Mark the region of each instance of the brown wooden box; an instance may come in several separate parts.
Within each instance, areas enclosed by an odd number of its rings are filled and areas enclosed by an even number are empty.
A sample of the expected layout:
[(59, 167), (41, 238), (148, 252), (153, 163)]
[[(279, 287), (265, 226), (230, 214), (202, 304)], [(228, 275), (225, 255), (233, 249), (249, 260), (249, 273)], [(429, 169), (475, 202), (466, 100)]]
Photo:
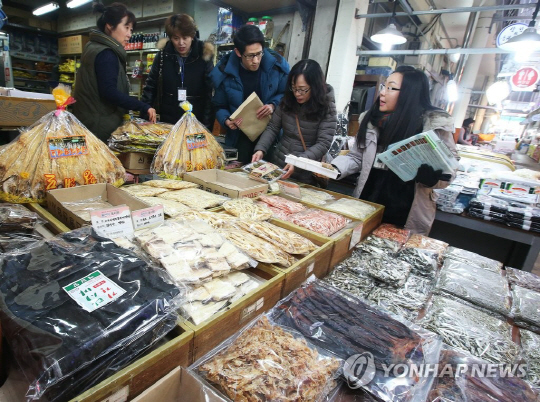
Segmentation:
[(180, 320), (171, 334), (175, 337), (117, 373), (70, 401), (73, 402), (100, 402), (104, 400), (117, 401), (130, 400), (141, 393), (176, 367), (180, 366), (187, 367), (193, 362), (193, 341), (194, 333), (186, 324), (184, 320)]
[(233, 303), (228, 310), (216, 314), (209, 319), (199, 325), (195, 325), (187, 320), (186, 324), (194, 331), (194, 344), (193, 353), (194, 361), (199, 359), (226, 339), (237, 332), (252, 319), (273, 307), (281, 299), (282, 288), (285, 276), (283, 272), (272, 267), (261, 264), (256, 268), (249, 269), (249, 272), (263, 279), (268, 280), (262, 286), (249, 293), (241, 299)]

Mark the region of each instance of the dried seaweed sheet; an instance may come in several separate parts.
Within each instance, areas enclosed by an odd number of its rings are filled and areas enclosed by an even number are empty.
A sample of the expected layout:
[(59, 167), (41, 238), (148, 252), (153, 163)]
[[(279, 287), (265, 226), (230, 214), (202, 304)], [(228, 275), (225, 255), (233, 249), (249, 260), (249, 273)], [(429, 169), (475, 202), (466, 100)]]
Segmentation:
[(506, 267), (506, 277), (508, 281), (511, 285), (515, 285), (535, 291), (540, 292), (540, 277), (530, 272), (528, 272), (509, 267)]
[(510, 312), (509, 290), (507, 281), (500, 275), (482, 268), (471, 266), (455, 260), (447, 259), (442, 267), (441, 272), (436, 285), (437, 291), (443, 291), (468, 301), (476, 305), (497, 313), (508, 316)]
[(398, 255), (399, 259), (411, 265), (411, 272), (428, 278), (433, 278), (436, 276), (438, 268), (438, 253), (434, 251), (425, 250), (414, 248), (403, 248)]
[(536, 387), (540, 387), (540, 335), (527, 330), (521, 329), (520, 331), (521, 339), (521, 343), (523, 354), (527, 363), (527, 380)]
[(454, 247), (448, 247), (444, 255), (445, 259), (448, 258), (466, 263), (469, 265), (473, 265), (493, 272), (500, 273), (503, 265), (502, 263), (497, 261), (466, 250), (461, 249)]
[(540, 293), (535, 292), (535, 291), (518, 286), (514, 286), (512, 293), (512, 305), (511, 314), (515, 321), (516, 325), (530, 329), (536, 332), (540, 332)]

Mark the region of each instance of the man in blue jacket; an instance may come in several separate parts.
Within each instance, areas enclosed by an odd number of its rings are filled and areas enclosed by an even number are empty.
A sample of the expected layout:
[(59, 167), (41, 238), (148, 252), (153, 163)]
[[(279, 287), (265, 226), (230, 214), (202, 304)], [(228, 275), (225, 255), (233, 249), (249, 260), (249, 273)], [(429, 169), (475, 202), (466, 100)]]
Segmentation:
[(276, 52), (264, 48), (264, 36), (256, 26), (250, 25), (244, 25), (237, 32), (234, 38), (234, 50), (222, 58), (209, 75), (216, 90), (212, 102), (216, 108), (216, 117), (221, 125), (227, 127), (226, 139), (225, 144), (238, 149), (238, 161), (245, 163), (250, 163), (256, 142), (252, 142), (241, 130), (242, 119), (231, 120), (230, 115), (255, 91), (264, 105), (257, 112), (257, 118), (261, 119), (272, 114), (279, 103), (286, 89), (287, 77), (290, 69), (286, 60)]

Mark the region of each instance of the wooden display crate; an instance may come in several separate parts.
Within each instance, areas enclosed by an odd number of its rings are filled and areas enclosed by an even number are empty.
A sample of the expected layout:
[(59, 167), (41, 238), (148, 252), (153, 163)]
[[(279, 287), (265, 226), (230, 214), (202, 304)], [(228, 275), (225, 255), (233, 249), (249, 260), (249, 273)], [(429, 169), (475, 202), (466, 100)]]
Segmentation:
[[(283, 268), (272, 265), (277, 269), (285, 273), (285, 277), (281, 297), (283, 298), (296, 289), (312, 274), (319, 278), (326, 276), (330, 268), (330, 264), (335, 243), (328, 238), (310, 231), (302, 228), (292, 230), (310, 240), (319, 247), (315, 250), (298, 261), (289, 268)], [(270, 223), (286, 229), (291, 230), (291, 225), (283, 221), (272, 219)]]
[(193, 362), (193, 341), (194, 333), (182, 319), (178, 323), (177, 327), (171, 332), (174, 338), (131, 364), (122, 370), (98, 384), (69, 402), (87, 402), (120, 401), (130, 400), (141, 393), (176, 367), (180, 366), (187, 367)]
[(226, 339), (237, 332), (251, 320), (260, 314), (270, 309), (280, 300), (285, 276), (284, 273), (270, 266), (261, 265), (256, 268), (249, 269), (248, 272), (268, 281), (262, 285), (231, 305), (229, 309), (216, 314), (209, 319), (199, 325), (195, 325), (189, 321), (185, 323), (194, 331), (193, 356), (195, 362)]
[(37, 203), (24, 204), (28, 207), (27, 208), (36, 213), (42, 218), (46, 221), (45, 226), (55, 235), (66, 232), (68, 232), (71, 230), (64, 224), (50, 213), (46, 208)]

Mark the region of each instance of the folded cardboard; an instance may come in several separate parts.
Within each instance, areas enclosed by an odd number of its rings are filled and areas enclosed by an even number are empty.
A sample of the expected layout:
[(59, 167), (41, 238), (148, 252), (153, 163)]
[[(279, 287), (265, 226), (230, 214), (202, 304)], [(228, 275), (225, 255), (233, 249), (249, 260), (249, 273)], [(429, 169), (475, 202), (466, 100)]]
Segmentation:
[(370, 57), (368, 62), (368, 66), (371, 67), (389, 67), (395, 70), (397, 63), (392, 57)]
[(268, 191), (268, 185), (236, 174), (216, 169), (185, 173), (183, 178), (187, 181), (193, 182), (199, 185), (199, 188), (212, 193), (234, 198), (254, 198)]
[(136, 170), (145, 169), (149, 169), (151, 165), (153, 159), (153, 155), (145, 153), (137, 152), (131, 152), (127, 153), (118, 154), (118, 158), (126, 169), (138, 169)]
[(69, 55), (82, 54), (84, 47), (88, 41), (89, 37), (85, 35), (76, 35), (72, 36), (64, 37), (58, 39), (58, 54), (63, 55)]
[(219, 395), (218, 392), (205, 385), (201, 380), (197, 378), (185, 368), (181, 367), (177, 367), (133, 400), (133, 402), (153, 402), (157, 401), (162, 402), (224, 402), (228, 400)]
[(30, 126), (46, 114), (56, 109), (56, 104), (54, 100), (48, 97), (43, 99), (44, 94), (40, 94), (31, 92), (25, 92), (7, 88), (0, 88), (0, 127), (19, 127)]
[(122, 205), (127, 205), (133, 211), (149, 207), (147, 204), (132, 196), (126, 192), (115, 187), (109, 184), (95, 184), (52, 190), (47, 193), (47, 207), (51, 213), (72, 230), (73, 229), (91, 224), (67, 209), (62, 203), (65, 202), (75, 202), (99, 197), (103, 200), (115, 206)]

